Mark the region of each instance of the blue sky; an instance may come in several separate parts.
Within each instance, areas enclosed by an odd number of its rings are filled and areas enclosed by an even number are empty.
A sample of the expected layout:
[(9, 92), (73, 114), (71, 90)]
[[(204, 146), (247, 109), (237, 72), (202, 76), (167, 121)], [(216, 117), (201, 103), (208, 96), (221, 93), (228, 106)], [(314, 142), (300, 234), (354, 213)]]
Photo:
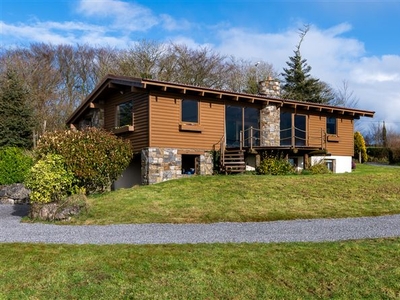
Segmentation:
[(138, 40), (149, 39), (184, 43), (191, 47), (207, 46), (221, 53), (256, 62), (262, 60), (272, 64), (277, 71), (281, 72), (298, 41), (298, 29), (308, 23), (311, 27), (301, 47), (302, 54), (312, 68), (311, 74), (338, 89), (345, 79), (350, 89), (359, 100), (358, 108), (377, 111), (374, 120), (367, 119), (361, 124), (364, 128), (373, 122), (386, 121), (387, 127), (400, 131), (400, 0), (350, 1), (333, 0), (329, 1), (227, 0), (170, 0), (24, 0), (0, 0), (0, 41), (2, 47), (23, 46), (33, 42), (73, 44), (79, 43), (124, 48), (131, 46)]

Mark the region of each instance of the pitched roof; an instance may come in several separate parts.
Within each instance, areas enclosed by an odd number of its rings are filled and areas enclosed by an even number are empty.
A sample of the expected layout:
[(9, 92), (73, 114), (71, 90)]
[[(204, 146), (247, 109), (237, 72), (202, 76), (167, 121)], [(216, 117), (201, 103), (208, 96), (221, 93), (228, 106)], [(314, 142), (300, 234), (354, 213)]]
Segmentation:
[(259, 102), (275, 105), (282, 107), (286, 107), (317, 111), (322, 112), (333, 113), (352, 116), (357, 119), (361, 117), (373, 117), (375, 112), (373, 111), (350, 108), (334, 106), (322, 104), (285, 99), (263, 95), (242, 93), (190, 85), (163, 81), (122, 76), (106, 75), (91, 93), (86, 98), (82, 103), (72, 114), (65, 123), (69, 124), (76, 120), (92, 103), (96, 97), (109, 88), (130, 88), (131, 91), (146, 90), (169, 92), (188, 96), (193, 95), (201, 97), (213, 98), (219, 100), (231, 100), (241, 102), (255, 103)]

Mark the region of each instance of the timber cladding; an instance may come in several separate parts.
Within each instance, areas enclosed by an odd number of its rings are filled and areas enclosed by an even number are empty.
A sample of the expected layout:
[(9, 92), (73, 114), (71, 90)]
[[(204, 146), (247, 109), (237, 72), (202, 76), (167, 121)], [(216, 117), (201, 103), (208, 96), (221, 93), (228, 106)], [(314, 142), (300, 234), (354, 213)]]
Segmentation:
[[(354, 121), (350, 117), (346, 117), (338, 114), (332, 117), (336, 117), (337, 127), (337, 135), (327, 135), (326, 142), (326, 151), (335, 155), (352, 156), (354, 151), (354, 142), (353, 133), (354, 127), (353, 125)], [(311, 138), (311, 135), (316, 136), (319, 131), (323, 129), (326, 133), (326, 120), (328, 115), (322, 114), (310, 114), (308, 124), (308, 131)], [(314, 139), (310, 139), (310, 146), (318, 146), (318, 142)]]
[(116, 125), (116, 109), (117, 105), (128, 101), (133, 101), (133, 125), (134, 131), (118, 134), (120, 136), (131, 141), (134, 151), (136, 152), (149, 145), (149, 119), (148, 110), (149, 102), (148, 104), (149, 95), (146, 93), (135, 93), (130, 92), (122, 94), (117, 93), (113, 95), (105, 101), (104, 118), (104, 128), (109, 131), (113, 131)]
[(184, 97), (184, 95), (177, 97), (173, 97), (160, 94), (152, 94), (150, 97), (150, 105), (149, 109), (150, 121), (150, 147), (167, 147), (185, 149), (183, 148), (196, 149), (211, 150), (213, 145), (219, 142), (224, 133), (224, 129), (225, 107), (223, 101), (211, 100), (202, 99), (199, 103), (198, 113), (199, 119), (197, 124), (181, 122), (181, 107), (182, 99), (189, 99), (198, 100), (190, 96)]

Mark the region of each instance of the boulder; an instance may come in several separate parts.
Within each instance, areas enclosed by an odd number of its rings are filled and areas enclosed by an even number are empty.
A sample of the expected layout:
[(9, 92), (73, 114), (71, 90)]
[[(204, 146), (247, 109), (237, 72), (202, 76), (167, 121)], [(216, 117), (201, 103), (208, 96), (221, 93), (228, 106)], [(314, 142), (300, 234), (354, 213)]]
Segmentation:
[(40, 203), (33, 203), (30, 210), (29, 217), (32, 219), (51, 221), (60, 220), (69, 220), (73, 216), (79, 214), (83, 210), (87, 210), (87, 199), (85, 195), (81, 194), (77, 194), (69, 197), (63, 201), (59, 202), (54, 202), (42, 204)]
[(20, 204), (29, 203), (29, 198), (30, 190), (25, 187), (23, 183), (17, 183), (15, 184), (0, 186), (0, 203), (3, 204)]

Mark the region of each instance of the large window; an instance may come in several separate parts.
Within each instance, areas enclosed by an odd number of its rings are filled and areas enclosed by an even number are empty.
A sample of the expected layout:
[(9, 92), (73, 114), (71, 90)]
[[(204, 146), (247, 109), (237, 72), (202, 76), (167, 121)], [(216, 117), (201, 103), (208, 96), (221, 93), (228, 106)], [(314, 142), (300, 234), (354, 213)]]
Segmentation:
[[(244, 132), (244, 146), (248, 147), (251, 145), (255, 146), (259, 145), (259, 136), (260, 138), (259, 129), (259, 123), (260, 113), (258, 108), (249, 107), (233, 106), (227, 105), (225, 111), (226, 133), (226, 141), (227, 147), (239, 147), (241, 138), (239, 133)], [(250, 127), (254, 127), (251, 132)]]
[(333, 117), (327, 117), (326, 120), (327, 120), (326, 125), (326, 130), (327, 134), (337, 134), (337, 119)]
[(127, 125), (133, 125), (133, 110), (132, 112), (133, 107), (133, 103), (132, 101), (128, 101), (117, 105), (116, 110), (116, 127), (121, 127)]
[(290, 112), (280, 112), (280, 145), (283, 146), (304, 146), (307, 144), (306, 141), (307, 134), (306, 129), (306, 116), (304, 115), (293, 114)]
[(200, 123), (199, 122), (199, 115), (198, 102), (197, 100), (193, 100), (183, 99), (181, 103), (181, 118), (182, 122)]

